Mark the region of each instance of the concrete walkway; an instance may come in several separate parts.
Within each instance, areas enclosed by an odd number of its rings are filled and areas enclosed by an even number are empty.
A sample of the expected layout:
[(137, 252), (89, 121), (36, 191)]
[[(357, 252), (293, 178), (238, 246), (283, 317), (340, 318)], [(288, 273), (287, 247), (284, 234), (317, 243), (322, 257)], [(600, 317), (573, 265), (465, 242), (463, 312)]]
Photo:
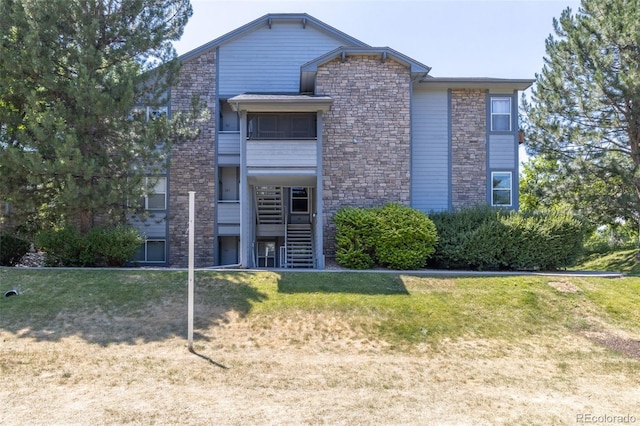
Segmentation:
[(319, 269), (306, 269), (302, 268), (298, 269), (281, 268), (255, 269), (244, 269), (212, 267), (210, 268), (201, 268), (196, 270), (203, 270), (243, 272), (258, 272), (262, 271), (281, 272), (324, 273), (382, 273), (412, 275), (437, 276), (463, 277), (467, 276), (471, 277), (512, 276), (555, 276), (580, 277), (621, 278), (626, 276), (622, 273), (617, 272), (595, 271), (547, 271), (543, 272), (533, 271), (479, 271), (424, 269), (420, 270), (394, 270), (384, 269), (358, 270), (337, 268)]
[[(547, 271), (543, 272), (529, 271), (482, 271), (429, 269), (413, 270), (397, 270), (381, 269), (361, 270), (347, 269), (336, 267), (332, 267), (325, 269), (310, 269), (302, 268), (298, 269), (286, 268), (264, 268), (246, 269), (231, 267), (215, 267), (195, 268), (195, 271), (253, 272), (262, 272), (266, 271), (277, 272), (318, 273), (379, 273), (428, 276), (470, 277), (513, 276), (555, 276), (578, 277), (623, 278), (625, 274), (617, 272), (595, 271)], [(127, 270), (131, 271), (142, 270), (167, 271), (187, 271), (187, 268), (154, 267), (143, 266), (137, 267), (66, 267), (26, 267), (22, 266), (12, 267), (0, 266), (0, 269), (44, 270), (92, 270), (96, 271), (103, 270)]]

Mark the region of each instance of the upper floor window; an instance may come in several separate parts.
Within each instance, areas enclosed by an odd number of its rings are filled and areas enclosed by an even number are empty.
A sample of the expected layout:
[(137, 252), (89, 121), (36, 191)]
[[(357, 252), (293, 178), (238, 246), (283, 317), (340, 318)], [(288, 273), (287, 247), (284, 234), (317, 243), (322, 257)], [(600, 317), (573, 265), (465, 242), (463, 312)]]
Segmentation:
[(141, 203), (143, 208), (147, 210), (166, 210), (166, 177), (159, 177), (157, 178), (147, 178), (147, 184), (150, 179), (157, 179), (155, 184), (153, 188), (144, 196)]
[(168, 107), (135, 107), (132, 112), (130, 116), (131, 119), (146, 121), (153, 120), (157, 120), (163, 118), (167, 119), (168, 111)]
[(508, 132), (511, 131), (511, 98), (505, 97), (493, 97), (491, 100), (491, 131), (497, 132), (502, 131)]
[(150, 120), (156, 120), (167, 117), (168, 111), (167, 107), (159, 107), (157, 108), (147, 107), (147, 119)]
[(247, 139), (315, 139), (317, 136), (317, 113), (254, 113), (247, 116)]
[(492, 186), (491, 197), (491, 205), (499, 207), (507, 207), (512, 205), (512, 172), (492, 172), (491, 175)]

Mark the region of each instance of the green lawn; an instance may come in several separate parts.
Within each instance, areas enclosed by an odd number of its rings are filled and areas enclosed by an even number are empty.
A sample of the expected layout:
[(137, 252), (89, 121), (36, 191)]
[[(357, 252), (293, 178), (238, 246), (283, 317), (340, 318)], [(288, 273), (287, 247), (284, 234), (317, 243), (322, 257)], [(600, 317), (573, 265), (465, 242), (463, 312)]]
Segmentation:
[(600, 271), (612, 271), (624, 273), (630, 275), (636, 276), (640, 275), (640, 261), (639, 263), (636, 256), (638, 252), (637, 248), (636, 249), (623, 250), (605, 254), (598, 254), (587, 257), (579, 264), (573, 267), (573, 269)]
[[(228, 312), (234, 312), (254, 327), (269, 329), (275, 320), (301, 312), (340, 318), (367, 338), (383, 340), (401, 348), (410, 349), (413, 344), (426, 343), (436, 346), (443, 340), (468, 336), (490, 339), (517, 340), (531, 335), (587, 329), (598, 324), (608, 324), (638, 333), (640, 313), (640, 278), (613, 279), (540, 277), (536, 276), (501, 277), (441, 278), (402, 274), (331, 272), (317, 273), (289, 272), (206, 272), (196, 272), (197, 327), (205, 328), (225, 322)], [(0, 272), (0, 290), (18, 289), (21, 295), (0, 299), (0, 327), (6, 330), (54, 339), (73, 334), (104, 344), (114, 340), (106, 331), (99, 333), (71, 326), (75, 318), (103, 315), (105, 323), (111, 318), (147, 318), (159, 306), (166, 305), (168, 318), (143, 337), (147, 340), (160, 340), (184, 333), (184, 320), (180, 306), (186, 307), (186, 272), (137, 270), (31, 270), (2, 268)], [(560, 280), (573, 286), (572, 292), (561, 292), (549, 284)], [(118, 340), (133, 340), (140, 337), (120, 330)]]

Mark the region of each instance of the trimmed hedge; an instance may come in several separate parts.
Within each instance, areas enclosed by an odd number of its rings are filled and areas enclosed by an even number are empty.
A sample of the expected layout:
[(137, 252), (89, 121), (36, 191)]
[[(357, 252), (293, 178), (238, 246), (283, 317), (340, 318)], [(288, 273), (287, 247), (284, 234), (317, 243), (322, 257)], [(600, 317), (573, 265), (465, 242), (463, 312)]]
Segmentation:
[(36, 245), (45, 252), (45, 265), (51, 266), (91, 267), (100, 266), (122, 266), (131, 259), (144, 241), (138, 231), (133, 228), (125, 226), (118, 226), (111, 228), (94, 228), (86, 235), (82, 235), (73, 228), (66, 228), (59, 230), (49, 230), (40, 232), (36, 236)]
[(334, 217), (334, 221), (336, 225), (336, 261), (343, 266), (354, 269), (369, 269), (373, 267), (375, 263), (374, 256), (373, 234), (376, 228), (376, 210), (372, 208), (371, 209), (346, 207), (339, 210)]
[(439, 241), (436, 247), (436, 252), (429, 262), (429, 266), (448, 269), (507, 270), (553, 270), (568, 267), (577, 261), (581, 254), (587, 228), (584, 224), (569, 213), (560, 211), (539, 212), (535, 213), (494, 210), (489, 207), (481, 206), (450, 212), (442, 212), (430, 216), (438, 229)]
[(12, 266), (16, 265), (29, 250), (31, 244), (27, 241), (10, 235), (0, 235), (0, 266)]
[(336, 239), (336, 260), (342, 266), (355, 269), (365, 269), (370, 268), (377, 264), (383, 266), (394, 269), (418, 269), (424, 267), (427, 259), (433, 252), (437, 237), (436, 228), (426, 214), (406, 206), (390, 203), (381, 208), (355, 208), (351, 207), (340, 209), (333, 219), (337, 226)]

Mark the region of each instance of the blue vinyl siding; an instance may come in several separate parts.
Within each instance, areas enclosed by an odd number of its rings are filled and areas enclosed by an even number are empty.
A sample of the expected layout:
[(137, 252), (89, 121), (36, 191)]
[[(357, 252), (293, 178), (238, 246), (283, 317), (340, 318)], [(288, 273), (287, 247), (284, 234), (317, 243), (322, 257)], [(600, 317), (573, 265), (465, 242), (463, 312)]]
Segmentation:
[(450, 160), (448, 94), (448, 90), (429, 90), (419, 87), (414, 88), (412, 103), (412, 114), (411, 118), (412, 136), (411, 194), (413, 207), (425, 212), (447, 210), (450, 204), (450, 175), (449, 166)]
[(489, 135), (489, 169), (513, 169), (516, 164), (516, 154), (517, 146), (514, 135)]
[(153, 212), (143, 219), (138, 216), (134, 216), (129, 219), (129, 224), (147, 237), (152, 238), (165, 237), (167, 232), (166, 229), (166, 212)]
[(300, 21), (289, 22), (275, 21), (270, 30), (267, 25), (220, 46), (219, 51), (219, 93), (229, 95), (250, 92), (298, 92), (300, 88), (300, 67), (307, 62), (344, 44), (344, 40), (336, 38), (309, 25), (303, 28)]

